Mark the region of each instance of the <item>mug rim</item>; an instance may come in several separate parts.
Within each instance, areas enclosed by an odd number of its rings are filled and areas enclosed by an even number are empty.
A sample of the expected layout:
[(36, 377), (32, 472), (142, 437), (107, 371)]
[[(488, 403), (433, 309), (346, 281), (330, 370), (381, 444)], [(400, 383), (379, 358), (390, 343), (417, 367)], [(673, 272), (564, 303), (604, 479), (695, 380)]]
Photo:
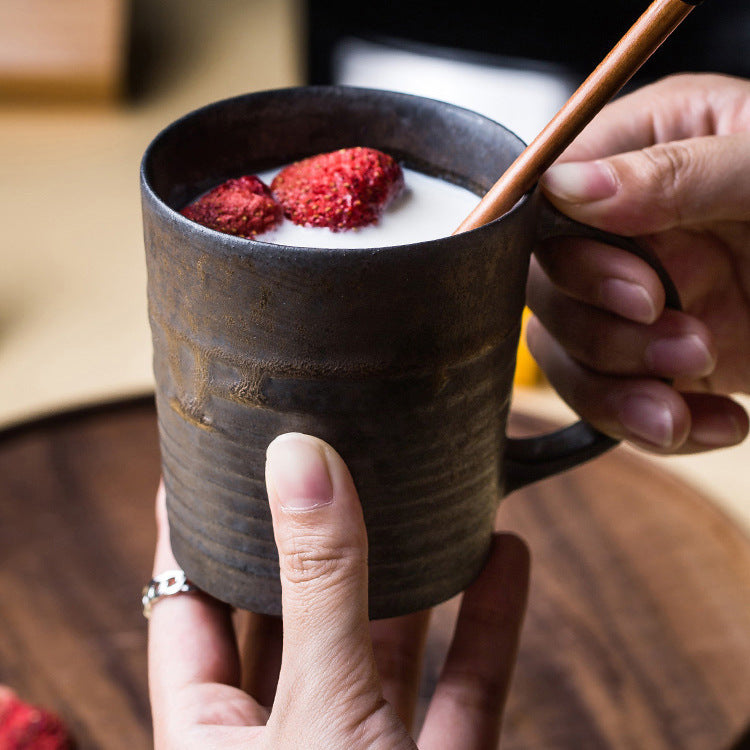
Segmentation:
[[(290, 245), (264, 240), (258, 237), (246, 238), (212, 229), (186, 218), (177, 210), (173, 208), (156, 192), (149, 177), (151, 158), (163, 139), (191, 120), (213, 110), (218, 110), (234, 103), (255, 98), (263, 98), (278, 94), (289, 95), (304, 90), (326, 93), (344, 92), (356, 95), (375, 94), (393, 99), (430, 102), (463, 113), (492, 126), (500, 129), (517, 142), (522, 151), (527, 145), (517, 134), (501, 123), (474, 110), (439, 99), (390, 90), (337, 84), (333, 85), (301, 85), (259, 90), (220, 99), (190, 110), (165, 126), (156, 134), (145, 149), (140, 165), (140, 180), (143, 197), (147, 197), (154, 207), (165, 213), (169, 219), (184, 227), (186, 232), (198, 234), (205, 240), (210, 240), (223, 250), (235, 254), (244, 254), (257, 250), (268, 253), (278, 250), (286, 254), (347, 255), (352, 256), (428, 247), (438, 243), (443, 243), (455, 235), (414, 242), (370, 247), (326, 247)], [(462, 236), (474, 236), (511, 219), (527, 203), (537, 187), (536, 182), (517, 202), (510, 210), (487, 224), (461, 233)], [(477, 195), (478, 203), (482, 195)]]

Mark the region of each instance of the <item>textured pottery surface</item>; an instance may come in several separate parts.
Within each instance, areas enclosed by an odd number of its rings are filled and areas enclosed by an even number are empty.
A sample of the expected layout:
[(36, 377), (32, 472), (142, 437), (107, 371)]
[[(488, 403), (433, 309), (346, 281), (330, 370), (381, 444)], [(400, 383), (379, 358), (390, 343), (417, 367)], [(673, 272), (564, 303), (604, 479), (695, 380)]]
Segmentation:
[(473, 113), (441, 103), (398, 94), (342, 88), (305, 88), (255, 94), (211, 105), (176, 122), (157, 137), (144, 158), (142, 177), (150, 320), (152, 328), (161, 445), (174, 553), (192, 580), (219, 599), (259, 612), (280, 614), (278, 565), (264, 483), (265, 449), (274, 437), (289, 430), (310, 433), (330, 442), (348, 462), (360, 494), (369, 534), (371, 616), (383, 618), (428, 607), (457, 593), (475, 577), (485, 560), (498, 500), (504, 493), (505, 428), (528, 264), (540, 214), (536, 193), (500, 220), (473, 232), (412, 246), (359, 250), (289, 248), (220, 234), (185, 220), (175, 210), (220, 181), (335, 148), (362, 145), (379, 148), (414, 168), (452, 180), (483, 194), (521, 150), (523, 143), (500, 126)]

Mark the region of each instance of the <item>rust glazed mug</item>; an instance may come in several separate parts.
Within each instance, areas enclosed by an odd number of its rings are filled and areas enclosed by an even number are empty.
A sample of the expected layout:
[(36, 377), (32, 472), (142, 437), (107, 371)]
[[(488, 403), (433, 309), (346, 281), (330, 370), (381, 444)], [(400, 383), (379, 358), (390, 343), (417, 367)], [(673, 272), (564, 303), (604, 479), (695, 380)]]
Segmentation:
[[(141, 172), (149, 303), (162, 460), (174, 554), (192, 581), (218, 599), (255, 612), (281, 614), (278, 563), (264, 483), (265, 448), (276, 435), (291, 431), (310, 433), (331, 443), (348, 463), (360, 495), (368, 530), (371, 617), (389, 617), (433, 606), (465, 588), (479, 572), (487, 555), (498, 502), (507, 492), (590, 459), (615, 443), (581, 422), (553, 434), (521, 440), (506, 437), (506, 425), (530, 253), (540, 239), (565, 235), (593, 237), (643, 255), (636, 243), (574, 223), (553, 210), (536, 189), (502, 218), (469, 233), (415, 244), (371, 249), (312, 249), (283, 246), (222, 234), (187, 220), (177, 212), (198, 195), (222, 181), (341, 147), (368, 146), (385, 151), (407, 166), (463, 185), (482, 195), (521, 151), (524, 143), (497, 123), (459, 107), (407, 95), (342, 87), (305, 87), (256, 93), (212, 104), (175, 122), (158, 135), (145, 154)], [(671, 306), (679, 306), (674, 288), (660, 269)]]

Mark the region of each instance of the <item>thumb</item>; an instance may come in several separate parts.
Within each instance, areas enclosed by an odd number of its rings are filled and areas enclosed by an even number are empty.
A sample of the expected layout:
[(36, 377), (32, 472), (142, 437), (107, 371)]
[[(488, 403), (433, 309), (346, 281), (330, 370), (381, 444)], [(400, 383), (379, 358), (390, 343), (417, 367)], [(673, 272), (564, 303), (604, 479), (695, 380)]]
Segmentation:
[[(282, 665), (277, 696), (286, 693), (295, 706), (315, 708), (323, 714), (328, 699), (341, 703), (341, 697), (359, 700), (364, 696), (380, 700), (380, 690), (369, 634), (367, 588), (367, 539), (361, 508), (351, 475), (340, 456), (327, 444), (317, 438), (291, 432), (276, 438), (267, 450), (266, 478), (276, 543), (278, 547), (282, 589), (283, 635)], [(273, 712), (279, 717), (276, 703)]]
[(658, 232), (677, 227), (722, 220), (747, 220), (750, 216), (750, 134), (699, 137), (666, 143), (589, 162), (567, 162), (553, 165), (542, 178), (541, 185), (551, 201), (563, 212), (575, 219), (608, 231), (631, 236)]

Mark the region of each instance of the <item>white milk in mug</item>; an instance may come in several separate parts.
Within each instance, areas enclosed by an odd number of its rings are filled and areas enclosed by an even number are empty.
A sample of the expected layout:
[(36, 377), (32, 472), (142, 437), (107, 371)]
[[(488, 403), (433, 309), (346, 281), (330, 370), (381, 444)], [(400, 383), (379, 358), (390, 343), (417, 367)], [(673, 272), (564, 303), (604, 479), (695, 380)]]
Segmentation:
[[(402, 168), (404, 179), (404, 188), (384, 209), (377, 223), (362, 228), (334, 231), (324, 227), (307, 227), (297, 225), (285, 218), (280, 225), (267, 232), (257, 235), (255, 239), (271, 243), (302, 247), (335, 248), (371, 248), (407, 244), (437, 239), (451, 235), (478, 203), (479, 197), (467, 189), (444, 180), (407, 168)], [(265, 184), (270, 185), (274, 177), (283, 167), (257, 174)]]

